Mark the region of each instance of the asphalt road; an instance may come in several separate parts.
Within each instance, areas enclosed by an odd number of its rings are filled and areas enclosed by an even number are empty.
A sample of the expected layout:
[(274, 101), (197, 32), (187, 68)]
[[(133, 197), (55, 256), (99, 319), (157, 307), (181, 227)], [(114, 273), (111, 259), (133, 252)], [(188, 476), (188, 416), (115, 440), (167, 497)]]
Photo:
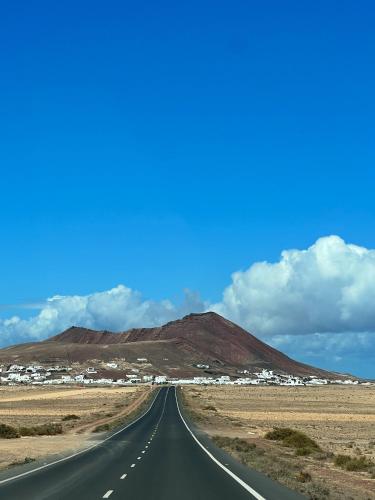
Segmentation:
[(0, 500), (27, 500), (92, 500), (102, 498), (140, 500), (240, 500), (244, 499), (271, 500), (298, 500), (302, 497), (266, 477), (241, 465), (207, 440), (191, 430), (191, 425), (186, 416), (180, 413), (177, 401), (175, 387), (165, 388), (160, 390), (148, 412), (141, 418), (90, 450), (20, 477), (0, 482)]

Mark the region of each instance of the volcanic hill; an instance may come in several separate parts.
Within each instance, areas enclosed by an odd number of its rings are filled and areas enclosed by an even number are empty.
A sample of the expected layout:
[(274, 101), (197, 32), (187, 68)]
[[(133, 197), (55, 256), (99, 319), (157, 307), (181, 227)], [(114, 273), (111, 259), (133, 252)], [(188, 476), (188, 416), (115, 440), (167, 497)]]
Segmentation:
[(242, 369), (253, 371), (265, 368), (296, 375), (313, 375), (334, 378), (335, 374), (297, 362), (263, 342), (237, 325), (213, 312), (198, 314), (190, 314), (179, 320), (170, 322), (160, 327), (132, 329), (125, 332), (117, 333), (106, 331), (97, 331), (74, 326), (55, 336), (44, 341), (17, 345), (0, 350), (0, 362), (19, 363), (35, 362), (44, 363), (70, 363), (75, 362), (86, 363), (92, 360), (108, 361), (125, 358), (128, 363), (137, 363), (137, 358), (147, 358), (150, 364), (148, 372), (173, 376), (203, 375), (202, 371), (194, 365), (199, 364), (209, 364), (208, 374), (235, 374)]

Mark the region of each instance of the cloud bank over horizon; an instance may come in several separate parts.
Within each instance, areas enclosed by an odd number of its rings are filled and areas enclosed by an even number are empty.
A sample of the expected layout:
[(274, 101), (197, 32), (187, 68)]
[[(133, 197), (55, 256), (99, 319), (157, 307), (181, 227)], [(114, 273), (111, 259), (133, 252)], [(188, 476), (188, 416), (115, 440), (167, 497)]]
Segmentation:
[(4, 320), (0, 320), (0, 344), (13, 342), (41, 340), (57, 333), (73, 325), (94, 329), (103, 330), (122, 331), (132, 328), (158, 326), (192, 312), (200, 312), (208, 305), (201, 301), (199, 295), (188, 290), (184, 290), (184, 299), (181, 304), (175, 305), (169, 300), (156, 301), (144, 300), (141, 293), (125, 286), (120, 284), (112, 289), (83, 296), (65, 296), (57, 295), (48, 299), (41, 305), (39, 313), (27, 319), (22, 319), (17, 315)]
[(57, 333), (72, 325), (77, 325), (95, 329), (104, 329), (119, 331), (134, 327), (159, 325), (193, 312), (214, 311), (237, 323), (276, 347), (295, 353), (303, 353), (312, 357), (330, 355), (337, 361), (351, 353), (374, 355), (373, 341), (375, 330), (375, 250), (347, 243), (337, 235), (319, 238), (312, 246), (304, 250), (283, 250), (279, 262), (255, 262), (247, 270), (234, 272), (230, 285), (224, 290), (221, 302), (212, 304), (201, 299), (197, 293), (186, 291), (182, 304), (175, 304), (169, 300), (156, 301), (143, 299), (141, 293), (123, 285), (119, 285), (112, 289), (83, 296), (54, 296), (41, 305), (38, 313), (26, 319), (15, 316), (0, 320), (0, 345), (7, 345), (13, 343), (40, 340)]
[(287, 250), (282, 252), (280, 260), (276, 263), (260, 262), (254, 263), (248, 270), (236, 272), (232, 275), (232, 283), (224, 290), (222, 301), (211, 306), (213, 310), (250, 329), (256, 334), (263, 336), (284, 335), (297, 335), (318, 333), (363, 332), (375, 331), (375, 251), (347, 243), (338, 236), (327, 236), (319, 239), (306, 250)]

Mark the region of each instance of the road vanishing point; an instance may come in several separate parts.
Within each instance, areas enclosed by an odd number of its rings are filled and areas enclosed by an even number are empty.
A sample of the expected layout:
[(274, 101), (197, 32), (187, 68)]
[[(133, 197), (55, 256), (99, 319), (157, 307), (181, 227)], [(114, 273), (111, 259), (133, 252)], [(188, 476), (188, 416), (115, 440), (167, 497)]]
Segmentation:
[(159, 391), (147, 411), (132, 423), (114, 433), (106, 439), (81, 452), (19, 473), (0, 479), (0, 500), (94, 500), (103, 498), (133, 500), (297, 500), (305, 498), (265, 476), (242, 465), (229, 455), (215, 446), (206, 435), (195, 429), (179, 405), (176, 387), (163, 387)]

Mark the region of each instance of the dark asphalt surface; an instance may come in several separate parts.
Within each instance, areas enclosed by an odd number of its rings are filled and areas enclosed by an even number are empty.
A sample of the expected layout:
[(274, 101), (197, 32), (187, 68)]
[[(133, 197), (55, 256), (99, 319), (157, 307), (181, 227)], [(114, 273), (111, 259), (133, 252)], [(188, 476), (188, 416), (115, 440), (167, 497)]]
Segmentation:
[[(213, 457), (209, 456), (195, 440), (183, 422), (177, 406), (175, 388), (164, 388), (160, 390), (150, 410), (141, 418), (128, 427), (92, 449), (69, 459), (0, 485), (0, 500), (92, 500), (100, 498), (142, 500), (239, 500), (256, 498), (270, 500), (300, 500), (302, 496), (291, 491), (263, 475), (244, 467), (215, 446), (203, 436), (198, 437), (203, 446), (208, 448)], [(215, 462), (213, 456), (237, 476), (237, 480)], [(257, 492), (253, 495), (240, 484), (240, 480)]]

